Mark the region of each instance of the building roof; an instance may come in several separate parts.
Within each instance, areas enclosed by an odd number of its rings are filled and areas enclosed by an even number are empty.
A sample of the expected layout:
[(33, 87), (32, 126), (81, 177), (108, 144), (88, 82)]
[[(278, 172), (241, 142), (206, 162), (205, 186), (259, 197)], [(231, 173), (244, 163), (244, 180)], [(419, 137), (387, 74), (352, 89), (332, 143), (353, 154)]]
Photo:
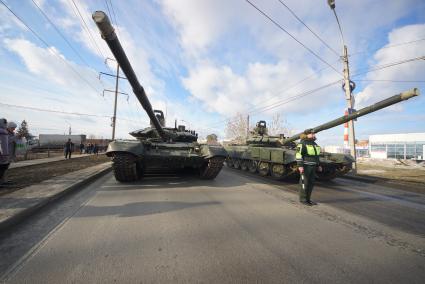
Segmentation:
[(405, 133), (403, 134), (390, 134), (370, 135), (369, 138), (369, 142), (371, 143), (384, 142), (425, 142), (425, 133)]

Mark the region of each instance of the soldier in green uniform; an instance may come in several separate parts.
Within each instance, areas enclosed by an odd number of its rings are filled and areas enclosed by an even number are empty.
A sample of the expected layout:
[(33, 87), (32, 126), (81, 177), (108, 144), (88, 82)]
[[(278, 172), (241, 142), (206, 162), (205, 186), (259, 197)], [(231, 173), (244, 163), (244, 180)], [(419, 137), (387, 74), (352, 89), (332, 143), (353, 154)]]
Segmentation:
[(316, 170), (322, 171), (319, 161), (320, 148), (315, 142), (316, 139), (315, 134), (312, 129), (309, 129), (304, 132), (298, 145), (297, 146), (296, 159), (298, 167), (300, 174), (300, 202), (306, 205), (310, 206), (316, 204), (311, 201), (311, 195), (313, 190), (315, 179), (315, 174)]

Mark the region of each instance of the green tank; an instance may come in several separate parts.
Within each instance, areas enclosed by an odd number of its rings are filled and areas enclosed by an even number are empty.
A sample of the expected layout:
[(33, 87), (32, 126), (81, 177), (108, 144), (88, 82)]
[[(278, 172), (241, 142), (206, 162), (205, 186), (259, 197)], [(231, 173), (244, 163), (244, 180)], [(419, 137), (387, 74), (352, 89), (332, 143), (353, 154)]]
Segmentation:
[[(229, 145), (225, 147), (228, 154), (226, 161), (227, 166), (259, 174), (263, 176), (270, 176), (279, 180), (291, 177), (298, 177), (297, 165), (295, 157), (296, 151), (296, 140), (300, 139), (304, 132), (295, 135), (288, 138), (281, 136), (272, 136), (268, 135), (266, 121), (259, 121), (256, 126), (252, 134), (246, 141), (245, 145)], [(345, 116), (336, 119), (308, 130), (312, 130), (316, 133), (345, 123), (349, 121), (394, 104), (411, 98), (420, 94), (417, 88), (398, 94)], [(351, 170), (354, 159), (351, 155), (322, 152), (319, 158), (323, 171), (317, 174), (320, 180), (329, 180), (347, 173)]]
[(224, 148), (219, 145), (213, 145), (201, 144), (197, 142), (198, 136), (193, 130), (186, 130), (184, 126), (165, 127), (165, 120), (162, 111), (153, 110), (144, 90), (140, 84), (130, 63), (106, 14), (101, 11), (96, 11), (92, 17), (100, 31), (102, 37), (106, 42), (133, 89), (135, 95), (150, 118), (151, 127), (129, 132), (137, 140), (114, 140), (108, 146), (106, 155), (112, 158), (114, 175), (119, 182), (131, 182), (141, 179), (146, 169), (179, 169), (190, 168), (198, 170), (201, 179), (213, 179), (219, 174), (227, 154)]

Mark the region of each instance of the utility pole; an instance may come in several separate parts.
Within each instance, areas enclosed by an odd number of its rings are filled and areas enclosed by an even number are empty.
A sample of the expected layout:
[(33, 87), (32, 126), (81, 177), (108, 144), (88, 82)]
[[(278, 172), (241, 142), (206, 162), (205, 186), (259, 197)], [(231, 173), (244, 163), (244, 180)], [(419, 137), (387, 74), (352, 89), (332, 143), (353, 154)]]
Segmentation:
[[(341, 26), (335, 10), (335, 0), (327, 0), (328, 4), (332, 10), (335, 16), (339, 29), (343, 46), (343, 57), (342, 55), (344, 70), (343, 69), (344, 82), (343, 86), (344, 88), (347, 105), (349, 115), (353, 110), (352, 92), (355, 88), (355, 84), (350, 80), (349, 67), (347, 46), (345, 44), (344, 38)], [(349, 131), (349, 138), (350, 152), (354, 159), (352, 166), (352, 172), (357, 173), (356, 155), (355, 140), (354, 121), (350, 120), (348, 123)]]
[[(349, 70), (348, 55), (347, 48), (344, 44), (343, 63), (344, 61), (344, 86), (347, 105), (349, 115), (350, 114), (351, 114), (353, 108), (352, 95), (352, 89), (354, 89), (354, 84), (352, 87), (349, 74)], [(354, 123), (353, 119), (348, 122), (349, 134), (349, 138), (350, 152), (354, 159), (353, 166), (352, 164), (352, 169), (353, 173), (357, 173), (356, 155), (355, 136)]]
[[(115, 85), (115, 89), (114, 91), (108, 90), (104, 90), (103, 93), (103, 95), (105, 91), (108, 92), (113, 92), (115, 93), (114, 106), (114, 111), (112, 119), (112, 125), (111, 123), (112, 129), (112, 140), (115, 140), (116, 121), (117, 105), (118, 93), (127, 95), (128, 97), (128, 94), (124, 93), (118, 91), (118, 81), (121, 77), (121, 79), (127, 79), (124, 77), (119, 76), (119, 66), (118, 62), (117, 62), (116, 75), (106, 73), (102, 72), (99, 73), (99, 80), (101, 76), (101, 75), (105, 75), (113, 77), (117, 78), (116, 79)], [(116, 60), (115, 60), (111, 58), (106, 58), (105, 61), (105, 65), (107, 61), (108, 60), (112, 60), (116, 62)]]
[(119, 71), (119, 64), (117, 63), (116, 79), (115, 90), (114, 108), (114, 114), (112, 120), (112, 140), (115, 140), (116, 119), (117, 106), (118, 90)]

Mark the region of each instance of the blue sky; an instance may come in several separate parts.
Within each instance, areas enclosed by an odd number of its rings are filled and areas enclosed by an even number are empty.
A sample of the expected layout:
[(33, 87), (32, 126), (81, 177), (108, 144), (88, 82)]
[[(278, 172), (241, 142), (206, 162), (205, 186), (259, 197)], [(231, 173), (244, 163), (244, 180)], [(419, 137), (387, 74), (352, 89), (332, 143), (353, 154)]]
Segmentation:
[[(114, 80), (105, 76), (98, 79), (98, 72), (115, 72), (114, 62), (104, 63), (106, 57), (112, 57), (91, 19), (91, 13), (97, 10), (109, 11), (118, 31), (118, 35), (154, 107), (166, 111), (169, 126), (176, 120), (199, 131), (201, 138), (212, 132), (218, 134), (220, 139), (227, 139), (225, 131), (226, 121), (235, 119), (235, 115), (250, 116), (252, 125), (258, 120), (270, 121), (278, 114), (286, 123), (285, 128), (297, 132), (342, 115), (346, 101), (339, 83), (289, 102), (294, 96), (338, 80), (341, 76), (274, 25), (244, 0), (167, 0), (135, 1), (97, 0), (90, 1), (70, 0), (2, 0), (44, 40), (47, 46), (35, 36), (0, 3), (0, 84), (1, 88), (0, 115), (17, 122), (27, 119), (33, 133), (65, 133), (71, 125), (73, 134), (82, 133), (106, 138), (111, 136), (110, 118), (113, 111), (113, 93), (102, 94), (102, 89), (114, 89)], [(425, 2), (421, 0), (367, 1), (340, 1), (335, 2), (349, 51), (351, 73), (355, 75), (374, 67), (425, 55)], [(252, 0), (253, 4), (265, 12), (295, 37), (338, 71), (342, 71), (342, 63), (338, 56), (343, 48), (335, 19), (325, 0), (283, 1), (290, 8), (338, 54), (331, 50), (315, 37), (277, 0), (258, 1)], [(354, 92), (357, 109), (405, 90), (417, 87), (424, 93), (425, 59), (353, 76), (357, 86)], [(367, 139), (369, 134), (425, 132), (425, 100), (422, 96), (360, 119), (355, 123), (357, 139)], [(118, 108), (117, 137), (128, 138), (128, 131), (147, 126), (148, 119), (125, 81), (120, 80), (120, 90), (130, 96), (119, 95)], [(321, 144), (342, 144), (343, 130), (342, 126), (324, 132), (318, 136)], [(75, 115), (12, 107), (11, 105), (91, 115)], [(43, 15), (33, 2), (39, 6), (71, 45), (73, 50)], [(260, 113), (259, 108), (270, 105), (274, 107)], [(394, 44), (415, 42), (387, 48)], [(388, 82), (389, 80), (419, 82)], [(85, 27), (83, 21), (88, 25), (89, 34)], [(307, 77), (304, 82), (293, 85)]]

